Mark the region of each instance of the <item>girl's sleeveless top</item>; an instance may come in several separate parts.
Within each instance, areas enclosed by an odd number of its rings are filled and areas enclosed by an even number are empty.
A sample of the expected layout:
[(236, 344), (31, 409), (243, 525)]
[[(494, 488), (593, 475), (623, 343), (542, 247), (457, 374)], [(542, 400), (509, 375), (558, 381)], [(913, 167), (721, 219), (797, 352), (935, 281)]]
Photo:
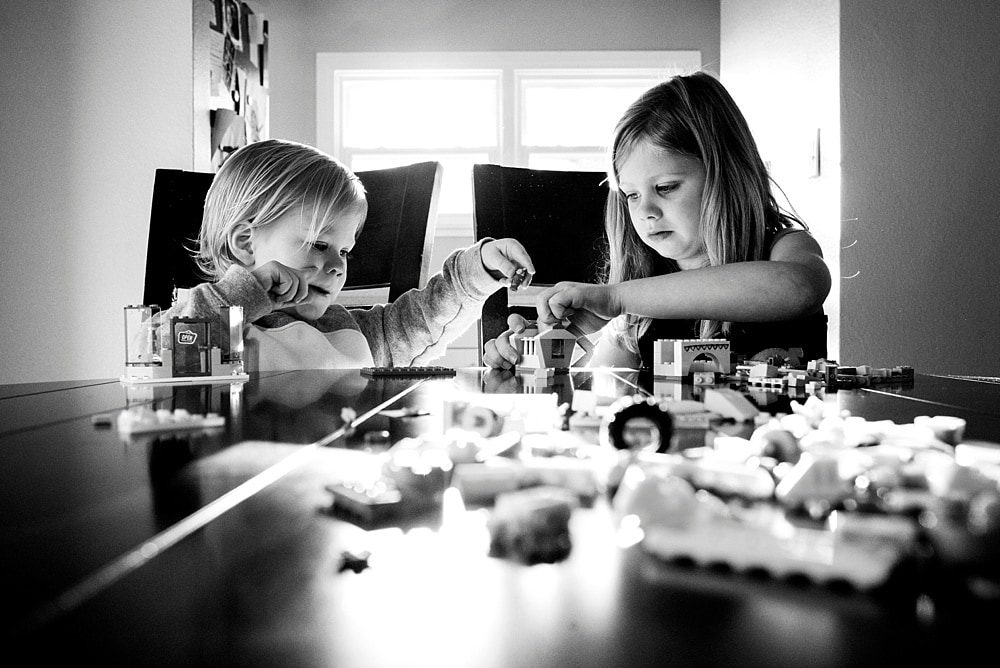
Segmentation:
[[(773, 348), (788, 350), (799, 348), (803, 351), (802, 361), (825, 358), (827, 354), (827, 317), (822, 310), (798, 319), (784, 321), (732, 323), (729, 335), (719, 333), (717, 338), (727, 338), (730, 343), (730, 349), (737, 359), (750, 359), (761, 352)], [(696, 339), (700, 337), (696, 320), (655, 320), (638, 342), (643, 368), (653, 368), (652, 354), (653, 342), (660, 339)], [(788, 228), (769, 235), (769, 247), (773, 248), (774, 243), (786, 233), (801, 231), (796, 228)]]

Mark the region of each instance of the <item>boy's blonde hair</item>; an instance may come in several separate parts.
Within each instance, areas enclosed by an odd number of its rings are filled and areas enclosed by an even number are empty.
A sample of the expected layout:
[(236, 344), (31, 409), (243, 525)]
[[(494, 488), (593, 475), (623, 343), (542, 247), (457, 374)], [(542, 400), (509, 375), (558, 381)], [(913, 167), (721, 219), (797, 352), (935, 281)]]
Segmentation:
[(252, 228), (261, 228), (298, 207), (311, 220), (305, 243), (313, 242), (333, 221), (335, 217), (353, 211), (365, 216), (368, 210), (365, 192), (359, 178), (337, 159), (315, 148), (291, 141), (273, 139), (252, 143), (240, 148), (227, 159), (214, 178), (206, 196), (203, 219), (195, 259), (201, 270), (211, 279), (220, 279), (230, 266), (239, 263), (230, 244), (230, 233), (239, 223), (246, 223)]
[[(795, 224), (807, 228), (797, 217), (780, 208), (771, 190), (771, 180), (743, 114), (721, 83), (707, 73), (698, 72), (687, 76), (675, 76), (647, 90), (626, 111), (616, 126), (612, 142), (608, 175), (610, 188), (606, 212), (606, 229), (609, 240), (609, 254), (605, 267), (606, 281), (613, 283), (678, 271), (676, 263), (660, 256), (643, 242), (632, 225), (627, 200), (617, 185), (620, 167), (639, 143), (647, 142), (659, 148), (697, 159), (705, 168), (705, 180), (701, 203), (701, 220), (704, 246), (711, 266), (735, 262), (765, 259), (769, 250), (766, 245), (767, 236)], [(651, 324), (650, 318), (629, 315), (617, 322), (619, 341), (628, 349), (638, 353), (638, 340)], [(728, 332), (730, 323), (703, 319), (700, 325), (700, 337), (709, 339)]]

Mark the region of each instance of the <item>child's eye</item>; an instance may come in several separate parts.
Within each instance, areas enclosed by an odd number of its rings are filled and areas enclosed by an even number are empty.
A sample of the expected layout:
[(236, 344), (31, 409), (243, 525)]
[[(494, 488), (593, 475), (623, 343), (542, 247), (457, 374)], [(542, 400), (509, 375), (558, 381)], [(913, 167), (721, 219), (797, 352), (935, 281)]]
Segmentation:
[(346, 259), (350, 259), (354, 256), (353, 255), (352, 251), (345, 249), (344, 249), (340, 251), (341, 258), (342, 257)]
[(657, 191), (660, 193), (667, 193), (672, 192), (678, 188), (680, 184), (674, 183), (668, 184), (662, 184), (657, 186)]
[(636, 193), (626, 193), (624, 192), (622, 193), (626, 200), (632, 201), (638, 198), (638, 194)]
[(329, 248), (329, 244), (325, 242), (321, 241), (316, 241), (312, 243), (314, 249), (320, 252), (325, 252)]

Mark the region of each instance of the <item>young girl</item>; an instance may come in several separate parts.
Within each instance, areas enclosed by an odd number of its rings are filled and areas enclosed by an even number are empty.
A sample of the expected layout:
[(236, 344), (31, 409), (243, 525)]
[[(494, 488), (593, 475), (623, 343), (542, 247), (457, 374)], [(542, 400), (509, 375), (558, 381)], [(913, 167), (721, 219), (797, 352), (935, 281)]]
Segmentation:
[[(769, 177), (744, 117), (724, 87), (707, 73), (673, 77), (647, 91), (630, 106), (616, 126), (612, 141), (606, 226), (609, 243), (605, 285), (562, 282), (540, 294), (535, 302), (541, 324), (570, 320), (585, 333), (595, 332), (610, 321), (588, 365), (593, 366), (652, 367), (652, 342), (658, 339), (729, 338), (732, 352), (749, 358), (800, 349), (806, 361), (826, 356), (826, 318), (821, 309), (832, 282), (819, 246), (800, 219), (780, 209), (771, 191)], [(510, 338), (524, 327), (519, 317), (511, 315), (509, 331), (485, 345), (483, 360), (499, 369), (517, 363), (519, 356)]]
[(407, 291), (392, 303), (352, 311), (333, 303), (345, 281), (349, 256), (357, 240), (367, 213), (366, 195), (359, 179), (339, 161), (312, 147), (288, 141), (268, 140), (249, 144), (235, 152), (219, 169), (207, 194), (196, 261), (212, 281), (197, 286), (159, 318), (164, 325), (174, 316), (218, 318), (220, 306), (243, 306), (246, 327), (246, 368), (250, 371), (424, 364), (441, 355), (447, 345), (479, 318), (482, 303), (521, 267), (535, 270), (523, 246), (513, 239), (487, 240), (451, 254), (424, 288)]

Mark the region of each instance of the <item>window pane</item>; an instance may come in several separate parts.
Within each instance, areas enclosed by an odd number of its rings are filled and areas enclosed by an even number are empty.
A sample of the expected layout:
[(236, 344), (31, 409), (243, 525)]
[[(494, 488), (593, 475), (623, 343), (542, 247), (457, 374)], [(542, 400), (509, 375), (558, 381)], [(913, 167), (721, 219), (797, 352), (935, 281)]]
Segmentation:
[(366, 80), (347, 79), (343, 83), (343, 146), (356, 148), (462, 148), (494, 146), (498, 143), (498, 75), (486, 78), (422, 76), (418, 73), (411, 76), (370, 78)]
[(521, 144), (528, 146), (605, 146), (610, 140), (614, 126), (629, 104), (657, 81), (632, 79), (620, 82), (604, 80), (570, 81), (551, 79), (522, 80), (523, 107)]
[(606, 155), (602, 153), (591, 152), (569, 153), (548, 153), (530, 152), (528, 156), (528, 167), (534, 169), (565, 171), (587, 171), (606, 172)]
[(362, 171), (392, 167), (432, 160), (440, 161), (443, 165), (441, 188), (438, 203), (438, 214), (472, 214), (472, 164), (490, 162), (489, 155), (485, 153), (472, 153), (455, 155), (417, 154), (409, 154), (357, 154), (352, 157), (350, 166), (353, 171)]

